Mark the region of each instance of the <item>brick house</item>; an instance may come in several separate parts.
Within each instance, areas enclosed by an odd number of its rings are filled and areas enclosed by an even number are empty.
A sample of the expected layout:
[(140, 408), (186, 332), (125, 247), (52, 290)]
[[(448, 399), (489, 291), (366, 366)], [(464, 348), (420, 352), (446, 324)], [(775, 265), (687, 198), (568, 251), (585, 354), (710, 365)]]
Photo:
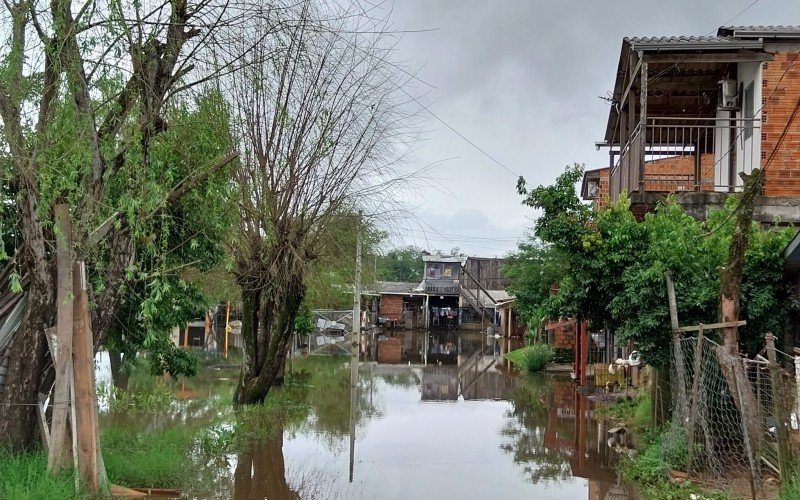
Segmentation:
[(800, 90), (800, 26), (730, 26), (719, 28), (716, 36), (638, 37), (623, 40), (604, 140), (595, 146), (608, 148), (610, 166), (585, 172), (581, 196), (602, 206), (605, 199), (616, 200), (623, 191), (629, 193), (632, 211), (640, 215), (650, 210), (669, 193), (677, 193), (677, 200), (693, 216), (704, 220), (709, 208), (722, 205), (728, 194), (742, 188), (741, 172), (749, 173), (755, 168), (765, 169), (765, 185), (755, 216), (764, 223), (771, 223), (776, 216), (784, 223), (800, 223), (800, 117), (796, 111)]

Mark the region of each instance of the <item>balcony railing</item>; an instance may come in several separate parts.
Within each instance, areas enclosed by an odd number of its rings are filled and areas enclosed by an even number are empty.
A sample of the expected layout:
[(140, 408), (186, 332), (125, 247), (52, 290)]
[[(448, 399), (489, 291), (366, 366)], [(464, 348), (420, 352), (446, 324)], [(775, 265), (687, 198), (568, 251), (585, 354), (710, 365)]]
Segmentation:
[(618, 161), (611, 171), (610, 182), (610, 194), (615, 201), (622, 191), (634, 192), (733, 191), (741, 186), (738, 172), (747, 172), (760, 165), (760, 122), (754, 119), (654, 117), (647, 119), (644, 130), (641, 121), (633, 130), (630, 138), (621, 150)]

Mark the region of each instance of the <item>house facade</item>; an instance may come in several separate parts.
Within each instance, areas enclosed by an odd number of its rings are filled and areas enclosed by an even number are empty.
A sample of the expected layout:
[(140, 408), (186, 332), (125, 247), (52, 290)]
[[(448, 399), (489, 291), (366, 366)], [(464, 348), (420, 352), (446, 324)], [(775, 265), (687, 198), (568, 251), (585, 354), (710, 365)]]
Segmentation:
[(614, 201), (624, 192), (629, 194), (632, 209), (637, 215), (653, 209), (658, 201), (670, 193), (677, 193), (677, 199), (693, 217), (704, 219), (712, 207), (721, 206), (729, 193), (742, 190), (741, 175), (757, 168), (764, 170), (765, 185), (757, 206), (756, 219), (769, 224), (777, 217), (784, 223), (800, 223), (800, 129), (797, 125), (800, 93), (800, 26), (728, 26), (719, 28), (715, 36), (637, 37), (623, 40), (604, 140), (595, 146), (608, 149), (609, 163), (607, 167), (586, 172), (582, 188), (582, 196), (602, 205), (605, 199)]

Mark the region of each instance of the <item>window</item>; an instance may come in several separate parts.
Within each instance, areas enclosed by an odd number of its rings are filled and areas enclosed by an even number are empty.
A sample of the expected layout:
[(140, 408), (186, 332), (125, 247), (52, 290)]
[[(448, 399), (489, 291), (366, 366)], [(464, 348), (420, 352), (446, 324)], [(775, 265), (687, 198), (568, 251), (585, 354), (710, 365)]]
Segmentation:
[(748, 139), (752, 137), (753, 133), (754, 103), (754, 83), (752, 82), (744, 89), (743, 106), (743, 117), (745, 121), (743, 133), (744, 135), (744, 139)]

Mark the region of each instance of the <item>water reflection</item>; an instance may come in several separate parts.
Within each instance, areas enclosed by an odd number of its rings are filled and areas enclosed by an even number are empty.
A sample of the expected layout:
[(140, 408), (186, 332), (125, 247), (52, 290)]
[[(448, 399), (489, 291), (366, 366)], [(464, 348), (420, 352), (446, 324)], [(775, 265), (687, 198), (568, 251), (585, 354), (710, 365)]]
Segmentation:
[[(349, 358), (309, 358), (299, 365), (306, 376), (299, 400), (272, 436), (255, 442), (251, 449), (231, 455), (192, 457), (205, 480), (187, 495), (193, 498), (258, 498), (281, 499), (314, 498), (479, 498), (499, 496), (506, 498), (605, 499), (635, 498), (613, 473), (620, 454), (610, 445), (625, 445), (624, 441), (610, 444), (607, 425), (595, 419), (592, 405), (570, 380), (541, 375), (520, 377), (505, 370), (494, 352), (486, 350), (476, 356), (464, 354), (457, 365), (416, 366), (362, 362), (357, 374), (356, 391), (352, 392)], [(197, 399), (175, 400), (175, 412), (155, 418), (151, 425), (177, 425), (224, 410), (225, 406), (209, 405), (202, 396), (232, 390), (232, 383), (216, 381), (207, 386), (195, 380), (191, 388)], [(352, 459), (353, 483), (349, 482), (351, 434), (354, 439)], [(351, 395), (356, 402), (351, 420)]]
[(234, 490), (233, 498), (240, 500), (256, 498), (266, 498), (272, 500), (293, 500), (301, 498), (299, 493), (290, 486), (286, 479), (286, 470), (283, 449), (283, 435), (281, 433), (275, 437), (269, 439), (249, 452), (239, 455), (235, 469)]

